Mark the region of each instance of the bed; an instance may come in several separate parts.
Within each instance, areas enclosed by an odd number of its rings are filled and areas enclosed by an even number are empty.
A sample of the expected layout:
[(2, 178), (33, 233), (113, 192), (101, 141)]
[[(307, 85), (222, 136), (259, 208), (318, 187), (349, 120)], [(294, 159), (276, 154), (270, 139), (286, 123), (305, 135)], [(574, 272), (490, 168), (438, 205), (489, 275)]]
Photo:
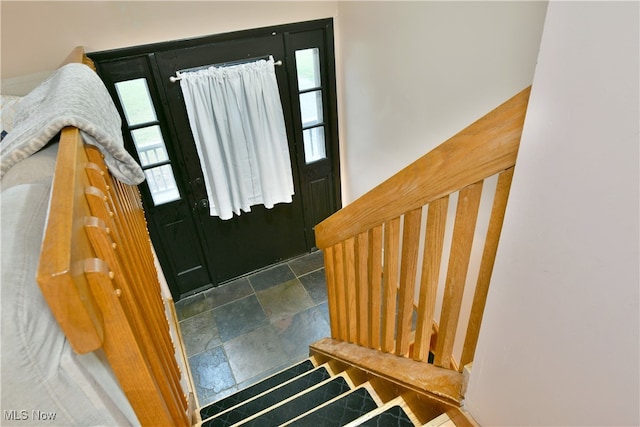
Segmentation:
[[(0, 194), (2, 339), (1, 344), (2, 425), (163, 425), (184, 426), (196, 423), (194, 395), (173, 304), (149, 238), (139, 193), (135, 184), (145, 177), (122, 148), (120, 130), (108, 98), (94, 99), (101, 89), (94, 86), (99, 79), (89, 70), (93, 67), (81, 48), (76, 48), (55, 75), (22, 99), (2, 99), (3, 140), (0, 144), (1, 167)], [(12, 114), (25, 108), (25, 99), (54, 112), (33, 122), (27, 132), (23, 119)], [(82, 79), (68, 70), (87, 76), (90, 96), (69, 95)], [(65, 102), (81, 112), (66, 119)], [(84, 121), (86, 112), (99, 116), (99, 123)], [(69, 99), (60, 100), (49, 94), (56, 89)], [(16, 126), (6, 124), (13, 119)]]

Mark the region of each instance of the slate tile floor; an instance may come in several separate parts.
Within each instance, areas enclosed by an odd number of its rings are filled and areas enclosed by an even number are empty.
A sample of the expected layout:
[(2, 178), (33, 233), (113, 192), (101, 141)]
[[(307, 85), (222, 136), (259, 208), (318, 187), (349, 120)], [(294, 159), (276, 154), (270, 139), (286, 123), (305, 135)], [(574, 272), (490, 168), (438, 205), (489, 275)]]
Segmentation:
[(322, 253), (318, 251), (277, 265), (218, 287), (181, 300), (175, 304), (200, 407), (231, 394), (308, 357), (308, 345), (330, 334), (325, 279)]

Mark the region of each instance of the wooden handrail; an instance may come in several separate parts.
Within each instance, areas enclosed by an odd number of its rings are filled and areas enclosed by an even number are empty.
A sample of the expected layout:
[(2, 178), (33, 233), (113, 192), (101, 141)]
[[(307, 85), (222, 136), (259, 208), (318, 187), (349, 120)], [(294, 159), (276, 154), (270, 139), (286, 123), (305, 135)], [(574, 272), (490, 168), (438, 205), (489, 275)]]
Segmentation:
[(315, 227), (317, 248), (323, 249), (398, 216), (408, 211), (425, 205), (434, 200), (458, 190), (465, 186), (512, 167), (515, 163), (530, 91), (530, 86), (495, 109), (367, 193), (325, 220)]
[(84, 47), (80, 46), (74, 48), (70, 54), (66, 57), (62, 64), (62, 65), (66, 65), (72, 63), (81, 63), (86, 65), (92, 69), (92, 70), (96, 71), (95, 65), (91, 59), (85, 55)]
[[(530, 92), (527, 88), (358, 199), (316, 226), (316, 244), (324, 251), (332, 338), (423, 362), (433, 356), (433, 363), (440, 368), (462, 371), (473, 359), (506, 207)], [(486, 235), (478, 237), (477, 222), (486, 180), (494, 175), (497, 179)], [(466, 290), (474, 244), (484, 244), (475, 289)], [(453, 357), (462, 310), (468, 310), (468, 324), (461, 328), (464, 340), (461, 353)], [(469, 308), (463, 303), (463, 296), (471, 290), (475, 294)], [(445, 244), (445, 229), (451, 229), (449, 245)], [(449, 204), (450, 196), (455, 196), (456, 204)], [(440, 312), (439, 320), (433, 315)]]
[[(52, 187), (50, 207), (36, 279), (48, 304), (74, 350), (80, 354), (101, 348), (140, 424), (154, 426), (191, 426), (193, 408), (181, 383), (182, 377), (170, 331), (141, 200), (137, 187), (126, 185), (111, 177), (100, 152), (95, 146), (85, 145), (79, 129), (67, 126), (61, 133)], [(81, 62), (91, 67), (81, 48), (76, 48), (67, 59), (68, 63)]]
[(68, 127), (63, 129), (61, 134), (51, 195), (52, 204), (50, 209), (55, 209), (55, 215), (49, 215), (43, 242), (37, 275), (37, 280), (50, 308), (73, 349), (78, 353), (86, 353), (101, 348), (104, 335), (103, 320), (81, 266), (84, 259), (94, 253), (82, 226), (85, 214), (89, 209), (86, 199), (77, 191), (82, 191), (86, 178), (84, 171), (76, 166), (87, 162), (79, 128)]

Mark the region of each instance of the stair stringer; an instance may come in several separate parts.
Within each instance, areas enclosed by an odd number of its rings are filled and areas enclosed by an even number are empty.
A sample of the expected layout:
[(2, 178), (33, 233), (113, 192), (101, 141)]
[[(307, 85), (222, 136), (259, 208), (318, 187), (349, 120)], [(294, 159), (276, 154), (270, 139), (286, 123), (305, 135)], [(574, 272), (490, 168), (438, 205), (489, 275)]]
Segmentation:
[[(312, 345), (310, 357), (303, 363), (308, 365), (294, 370), (293, 377), (281, 373), (289, 372), (293, 367), (265, 379), (270, 383), (250, 391), (253, 386), (237, 392), (238, 398), (226, 398), (203, 409), (210, 409), (217, 405), (218, 413), (208, 412), (201, 425), (205, 426), (224, 425), (306, 425), (313, 422), (317, 425), (328, 425), (340, 419), (340, 425), (368, 425), (375, 418), (375, 422), (398, 420), (403, 425), (421, 426), (426, 423), (438, 421), (436, 425), (478, 427), (458, 403), (452, 403), (450, 398), (414, 390), (417, 386), (408, 387), (407, 382), (418, 382), (425, 377), (422, 368), (402, 363), (391, 372), (389, 358), (401, 359), (395, 356), (345, 343), (333, 343), (329, 340)], [(325, 373), (293, 387), (293, 382), (321, 370)], [(266, 397), (288, 386), (288, 389), (281, 398), (276, 395)], [(433, 374), (434, 379), (447, 373), (443, 369), (435, 368), (438, 375)], [(328, 356), (330, 344), (337, 346), (341, 351), (333, 351)], [(299, 404), (303, 405), (298, 413), (288, 412)], [(285, 409), (286, 404), (297, 402), (291, 409)], [(363, 357), (363, 351), (376, 353)], [(332, 381), (339, 377), (343, 381), (338, 383)], [(455, 375), (463, 375), (452, 371), (446, 371)], [(439, 392), (448, 388), (440, 386)], [(357, 418), (351, 418), (359, 411)], [(325, 353), (318, 352), (321, 347)]]
[[(351, 367), (345, 370), (351, 371), (355, 368), (368, 377), (368, 381), (385, 406), (394, 401), (402, 402), (401, 406), (413, 421), (417, 420), (419, 425), (424, 424), (443, 414), (447, 414), (452, 421), (458, 426), (477, 427), (478, 425), (463, 407), (463, 392), (466, 387), (466, 377), (461, 373), (375, 350), (330, 338), (325, 338), (310, 345), (310, 356), (315, 357), (322, 357), (326, 360), (334, 360)], [(357, 425), (356, 419), (352, 424)]]
[(462, 392), (464, 388), (465, 376), (459, 372), (434, 366), (423, 362), (419, 362), (392, 354), (329, 338), (324, 338), (310, 345), (310, 354), (316, 354), (331, 358), (355, 367), (396, 384), (402, 387), (454, 406), (460, 406), (463, 399)]

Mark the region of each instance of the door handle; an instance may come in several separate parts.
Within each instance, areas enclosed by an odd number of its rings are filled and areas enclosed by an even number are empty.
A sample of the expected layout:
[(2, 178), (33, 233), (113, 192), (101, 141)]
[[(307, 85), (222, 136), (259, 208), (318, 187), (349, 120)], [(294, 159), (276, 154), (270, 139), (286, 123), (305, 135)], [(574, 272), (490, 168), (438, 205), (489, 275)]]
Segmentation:
[(194, 206), (194, 209), (202, 208), (202, 209), (210, 207), (209, 206), (209, 204), (208, 199), (202, 199), (198, 201), (197, 201)]

